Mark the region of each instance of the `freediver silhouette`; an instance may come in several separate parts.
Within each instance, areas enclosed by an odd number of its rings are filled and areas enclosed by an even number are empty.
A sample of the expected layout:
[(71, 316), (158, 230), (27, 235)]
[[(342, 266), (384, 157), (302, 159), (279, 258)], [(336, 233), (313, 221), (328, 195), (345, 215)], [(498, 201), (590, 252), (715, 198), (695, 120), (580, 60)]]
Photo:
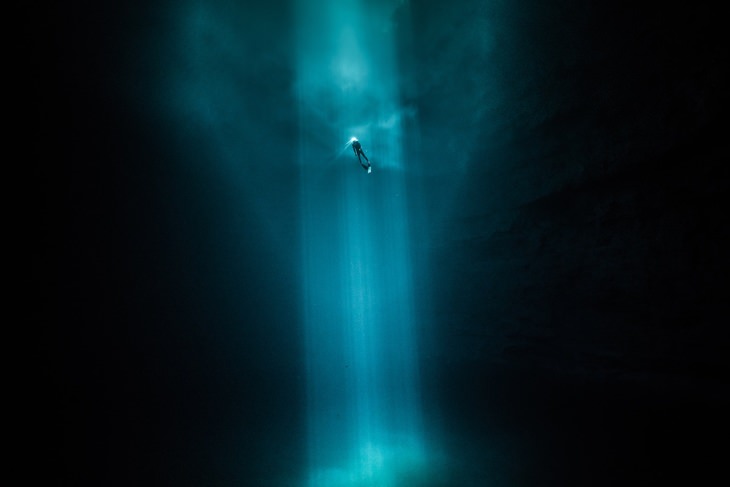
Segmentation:
[[(355, 154), (358, 158), (358, 160), (362, 167), (369, 173), (371, 173), (371, 165), (369, 160), (365, 154), (360, 143), (357, 138), (353, 137), (351, 140), (352, 147)], [(366, 162), (366, 165), (363, 161), (362, 158), (364, 158)]]

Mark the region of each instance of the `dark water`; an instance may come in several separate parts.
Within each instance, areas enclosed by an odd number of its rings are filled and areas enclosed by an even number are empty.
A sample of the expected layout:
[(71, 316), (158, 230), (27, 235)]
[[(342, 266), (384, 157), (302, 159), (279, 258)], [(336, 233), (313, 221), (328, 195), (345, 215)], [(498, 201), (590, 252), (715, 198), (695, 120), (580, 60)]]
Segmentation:
[[(326, 269), (352, 261), (354, 238), (372, 245), (358, 255), (377, 260), (381, 333), (373, 340), (387, 367), (410, 371), (408, 404), (418, 411), (419, 461), (397, 449), (367, 451), (393, 466), (381, 483), (339, 472), (329, 485), (500, 486), (660, 485), (678, 480), (696, 484), (725, 473), (716, 440), (726, 437), (727, 384), (725, 280), (728, 236), (723, 209), (728, 188), (720, 123), (727, 96), (716, 16), (700, 5), (674, 10), (611, 2), (414, 2), (396, 9), (396, 2), (375, 2), (370, 13), (389, 12), (388, 34), (359, 18), (370, 42), (392, 37), (397, 79), (376, 81), (397, 103), (384, 109), (377, 98), (336, 99), (302, 109), (298, 41), (302, 18), (346, 14), (345, 2), (336, 13), (275, 2), (74, 2), (30, 15), (37, 34), (30, 42), (31, 129), (41, 142), (27, 146), (40, 209), (31, 219), (30, 290), (37, 304), (25, 313), (36, 380), (26, 382), (28, 440), (41, 464), (27, 475), (52, 472), (60, 485), (305, 486), (312, 473), (312, 328), (329, 314), (305, 308), (306, 283), (321, 282), (334, 310), (347, 309), (336, 279), (350, 274)], [(303, 165), (302, 153), (341, 149), (350, 134), (335, 122), (342, 104), (358, 111), (349, 121), (392, 110), (399, 118), (400, 135), (384, 129), (363, 146), (373, 153), (374, 173), (367, 176), (349, 151), (336, 167)], [(346, 380), (354, 374), (326, 357), (316, 366)], [(334, 402), (352, 416), (359, 401), (346, 394)], [(377, 156), (400, 150), (381, 168)], [(354, 214), (371, 226), (348, 226)], [(400, 350), (414, 355), (407, 368)], [(318, 265), (303, 264), (308, 251)], [(396, 330), (409, 320), (405, 336)]]

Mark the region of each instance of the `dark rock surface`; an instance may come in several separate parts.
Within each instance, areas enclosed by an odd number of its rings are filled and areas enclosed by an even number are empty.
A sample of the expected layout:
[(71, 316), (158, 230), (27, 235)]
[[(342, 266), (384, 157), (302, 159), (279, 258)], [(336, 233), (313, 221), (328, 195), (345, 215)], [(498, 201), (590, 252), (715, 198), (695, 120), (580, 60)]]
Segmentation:
[[(485, 360), (533, 363), (580, 373), (672, 376), (681, 383), (696, 374), (700, 380), (719, 380), (727, 333), (721, 324), (726, 314), (722, 283), (728, 268), (728, 228), (723, 222), (729, 174), (724, 160), (722, 110), (728, 98), (722, 82), (717, 26), (708, 10), (655, 9), (635, 5), (558, 3), (523, 8), (472, 6), (474, 11), (454, 5), (447, 7), (460, 21), (435, 23), (429, 28), (466, 31), (466, 35), (426, 34), (448, 40), (435, 47), (434, 63), (420, 62), (427, 69), (455, 52), (481, 62), (465, 62), (459, 75), (438, 85), (438, 97), (420, 96), (426, 106), (436, 97), (444, 106), (459, 113), (470, 113), (451, 104), (465, 88), (449, 84), (476, 78), (486, 82), (477, 85), (468, 100), (481, 100), (490, 79), (498, 79), (504, 96), (491, 113), (474, 113), (466, 131), (453, 131), (455, 137), (465, 137), (454, 146), (472, 149), (467, 176), (450, 193), (448, 215), (431, 227), (435, 273), (449, 282), (442, 297), (436, 297), (438, 315), (447, 323), (454, 342), (454, 355), (465, 348)], [(500, 43), (480, 56), (467, 50), (478, 47), (468, 32), (479, 30), (499, 10), (513, 20)], [(440, 121), (453, 118), (443, 112), (431, 119), (427, 110), (420, 122), (436, 130)]]
[[(462, 448), (479, 453), (464, 463), (484, 463), (482, 475), (501, 485), (659, 485), (680, 479), (691, 483), (725, 475), (713, 440), (725, 431), (722, 411), (728, 406), (728, 305), (724, 281), (728, 273), (728, 174), (723, 120), (728, 98), (719, 37), (721, 30), (711, 9), (702, 5), (658, 8), (621, 2), (475, 3), (433, 5), (419, 2), (424, 18), (413, 22), (422, 78), (432, 80), (425, 91), (413, 94), (421, 112), (425, 153), (453, 163), (441, 169), (465, 174), (446, 191), (438, 175), (428, 187), (431, 220), (423, 232), (429, 236), (431, 274), (439, 283), (423, 301), (432, 303), (435, 339), (425, 341), (425, 369), (435, 378), (426, 394), (447, 411), (447, 426), (476, 441)], [(445, 140), (437, 131), (453, 121), (457, 127)], [(438, 79), (438, 67), (451, 63), (458, 67)], [(485, 25), (499, 24), (488, 39), (481, 38)]]

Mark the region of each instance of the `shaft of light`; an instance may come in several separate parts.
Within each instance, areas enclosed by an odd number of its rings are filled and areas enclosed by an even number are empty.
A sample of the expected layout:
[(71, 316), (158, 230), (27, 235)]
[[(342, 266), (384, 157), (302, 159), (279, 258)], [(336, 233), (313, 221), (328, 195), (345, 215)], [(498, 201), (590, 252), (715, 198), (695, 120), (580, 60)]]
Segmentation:
[[(355, 0), (299, 0), (297, 12), (297, 90), (300, 118), (301, 219), (302, 223), (303, 307), (307, 360), (309, 485), (318, 487), (339, 486), (395, 486), (418, 475), (424, 461), (414, 329), (416, 318), (413, 305), (407, 199), (402, 152), (402, 135), (393, 34), (389, 22), (398, 1), (382, 1), (369, 4)], [(357, 136), (373, 165), (373, 174), (365, 173), (351, 149), (342, 152), (342, 145)]]

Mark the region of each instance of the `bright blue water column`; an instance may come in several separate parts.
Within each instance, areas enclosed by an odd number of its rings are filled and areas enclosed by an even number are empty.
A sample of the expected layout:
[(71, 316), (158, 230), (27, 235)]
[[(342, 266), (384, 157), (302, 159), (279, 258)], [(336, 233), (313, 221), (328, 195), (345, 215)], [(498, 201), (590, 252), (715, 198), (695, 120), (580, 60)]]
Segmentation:
[[(303, 288), (303, 323), (306, 338), (309, 486), (394, 486), (417, 480), (424, 470), (424, 459), (415, 332), (418, 317), (414, 311), (406, 175), (403, 159), (403, 110), (400, 106), (392, 14), (401, 1), (389, 0), (366, 2), (358, 0), (299, 0), (296, 11), (297, 94), (299, 114)], [(355, 135), (372, 161), (373, 173), (367, 175), (346, 143)]]

